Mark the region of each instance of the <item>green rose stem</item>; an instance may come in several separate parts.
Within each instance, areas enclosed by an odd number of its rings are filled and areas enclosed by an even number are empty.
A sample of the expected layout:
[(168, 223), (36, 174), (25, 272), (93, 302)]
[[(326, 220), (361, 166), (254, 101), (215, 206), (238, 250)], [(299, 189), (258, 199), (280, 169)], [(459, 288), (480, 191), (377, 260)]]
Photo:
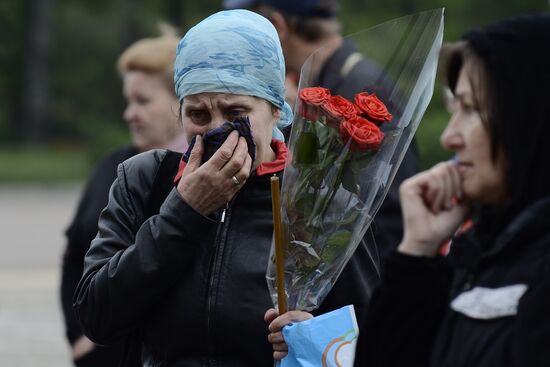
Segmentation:
[(296, 162), (300, 164), (316, 164), (318, 161), (318, 156), (317, 149), (318, 141), (316, 132), (313, 123), (305, 122), (303, 130), (300, 134), (297, 141), (297, 149)]
[(287, 307), (284, 276), (284, 253), (282, 237), (281, 212), (280, 203), (279, 183), (279, 179), (275, 174), (271, 178), (271, 183), (272, 205), (274, 229), (275, 247), (276, 277), (276, 281), (278, 297), (278, 306), (279, 316), (287, 312)]
[(335, 180), (331, 188), (329, 198), (325, 197), (320, 211), (320, 215), (321, 221), (324, 216), (338, 189), (342, 182), (343, 178), (344, 169), (346, 166), (346, 162), (349, 158), (350, 154), (350, 150), (347, 150), (345, 157), (342, 160)]

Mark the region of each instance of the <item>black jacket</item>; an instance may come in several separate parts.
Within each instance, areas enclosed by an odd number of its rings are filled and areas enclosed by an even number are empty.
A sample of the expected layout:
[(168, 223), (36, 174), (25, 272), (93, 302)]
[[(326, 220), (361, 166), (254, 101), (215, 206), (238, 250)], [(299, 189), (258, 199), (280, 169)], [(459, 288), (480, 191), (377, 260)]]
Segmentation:
[[(151, 187), (160, 163), (170, 153), (158, 150), (137, 155), (119, 166), (117, 179), (110, 192), (109, 204), (100, 217), (98, 234), (86, 256), (84, 274), (75, 294), (75, 307), (84, 331), (95, 342), (106, 343), (130, 332), (138, 332), (142, 335), (144, 365), (150, 366), (273, 366), (272, 349), (267, 340), (268, 331), (263, 319), (264, 312), (272, 306), (265, 277), (272, 237), (272, 221), (269, 176), (252, 176), (227, 207), (223, 222), (220, 212), (216, 220), (202, 216), (186, 204), (174, 187), (160, 208), (159, 214), (147, 218)], [(318, 312), (323, 313), (348, 304), (355, 304), (359, 321), (363, 319), (371, 283), (376, 276), (365, 244), (361, 244)], [(164, 178), (172, 182), (174, 175)]]
[[(516, 217), (493, 243), (479, 243), (473, 229), (453, 241), (449, 259), (416, 258), (395, 252), (387, 259), (381, 286), (374, 292), (366, 323), (362, 324), (357, 353), (356, 366), (433, 366), (441, 367), (550, 366), (550, 262), (550, 197), (535, 203)], [(526, 287), (525, 293), (510, 291), (510, 287)], [(497, 290), (502, 293), (486, 298), (487, 290)], [(461, 302), (476, 294), (475, 303)], [(506, 305), (513, 305), (516, 300), (517, 310)]]
[[(70, 344), (74, 343), (77, 338), (83, 334), (78, 323), (72, 304), (73, 295), (83, 272), (84, 262), (84, 257), (91, 243), (97, 232), (97, 223), (101, 210), (107, 205), (109, 190), (116, 177), (117, 167), (123, 161), (137, 154), (136, 147), (126, 146), (115, 150), (103, 157), (96, 166), (86, 184), (73, 219), (66, 232), (67, 241), (62, 261), (62, 274), (60, 294), (67, 338)], [(98, 347), (77, 361), (76, 364), (80, 366), (92, 365), (111, 366), (118, 366), (122, 353), (123, 345), (115, 344), (106, 348)]]

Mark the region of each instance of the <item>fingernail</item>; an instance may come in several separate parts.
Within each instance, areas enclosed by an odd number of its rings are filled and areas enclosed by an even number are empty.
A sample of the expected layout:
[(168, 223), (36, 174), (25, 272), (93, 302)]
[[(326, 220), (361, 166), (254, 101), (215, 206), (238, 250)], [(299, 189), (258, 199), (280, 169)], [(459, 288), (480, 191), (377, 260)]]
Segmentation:
[(195, 140), (195, 145), (192, 150), (197, 149), (197, 146), (201, 146), (200, 145), (202, 141), (202, 139), (201, 135), (196, 135)]

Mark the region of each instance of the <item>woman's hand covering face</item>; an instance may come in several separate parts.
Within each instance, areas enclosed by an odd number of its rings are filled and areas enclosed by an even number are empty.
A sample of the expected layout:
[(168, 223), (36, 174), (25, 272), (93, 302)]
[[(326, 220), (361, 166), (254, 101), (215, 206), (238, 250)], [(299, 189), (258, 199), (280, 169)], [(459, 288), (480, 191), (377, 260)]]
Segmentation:
[(254, 171), (261, 163), (275, 161), (276, 155), (271, 146), (272, 130), (280, 116), (280, 111), (272, 108), (269, 102), (257, 97), (219, 93), (201, 93), (186, 97), (183, 102), (181, 111), (183, 127), (189, 142), (195, 135), (203, 135), (214, 129), (220, 128), (227, 121), (233, 121), (238, 118), (248, 117), (250, 124), (251, 135), (256, 148), (256, 152), (252, 167)]
[(238, 131), (233, 131), (222, 145), (207, 162), (201, 165), (204, 147), (201, 136), (197, 136), (195, 144), (177, 188), (185, 202), (202, 215), (207, 215), (222, 207), (232, 199), (249, 177), (253, 160), (248, 153), (248, 147), (245, 139), (239, 136)]

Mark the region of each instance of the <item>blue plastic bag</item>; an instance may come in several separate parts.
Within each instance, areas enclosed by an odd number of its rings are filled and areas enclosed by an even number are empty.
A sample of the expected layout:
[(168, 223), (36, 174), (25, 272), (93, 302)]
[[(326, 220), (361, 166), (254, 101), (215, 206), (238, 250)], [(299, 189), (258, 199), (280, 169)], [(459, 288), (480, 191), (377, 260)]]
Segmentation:
[(359, 332), (353, 305), (349, 305), (336, 310), (302, 322), (287, 325), (282, 330), (285, 341), (288, 346), (288, 355), (280, 361), (280, 367), (309, 367), (330, 366), (353, 367), (356, 343)]

